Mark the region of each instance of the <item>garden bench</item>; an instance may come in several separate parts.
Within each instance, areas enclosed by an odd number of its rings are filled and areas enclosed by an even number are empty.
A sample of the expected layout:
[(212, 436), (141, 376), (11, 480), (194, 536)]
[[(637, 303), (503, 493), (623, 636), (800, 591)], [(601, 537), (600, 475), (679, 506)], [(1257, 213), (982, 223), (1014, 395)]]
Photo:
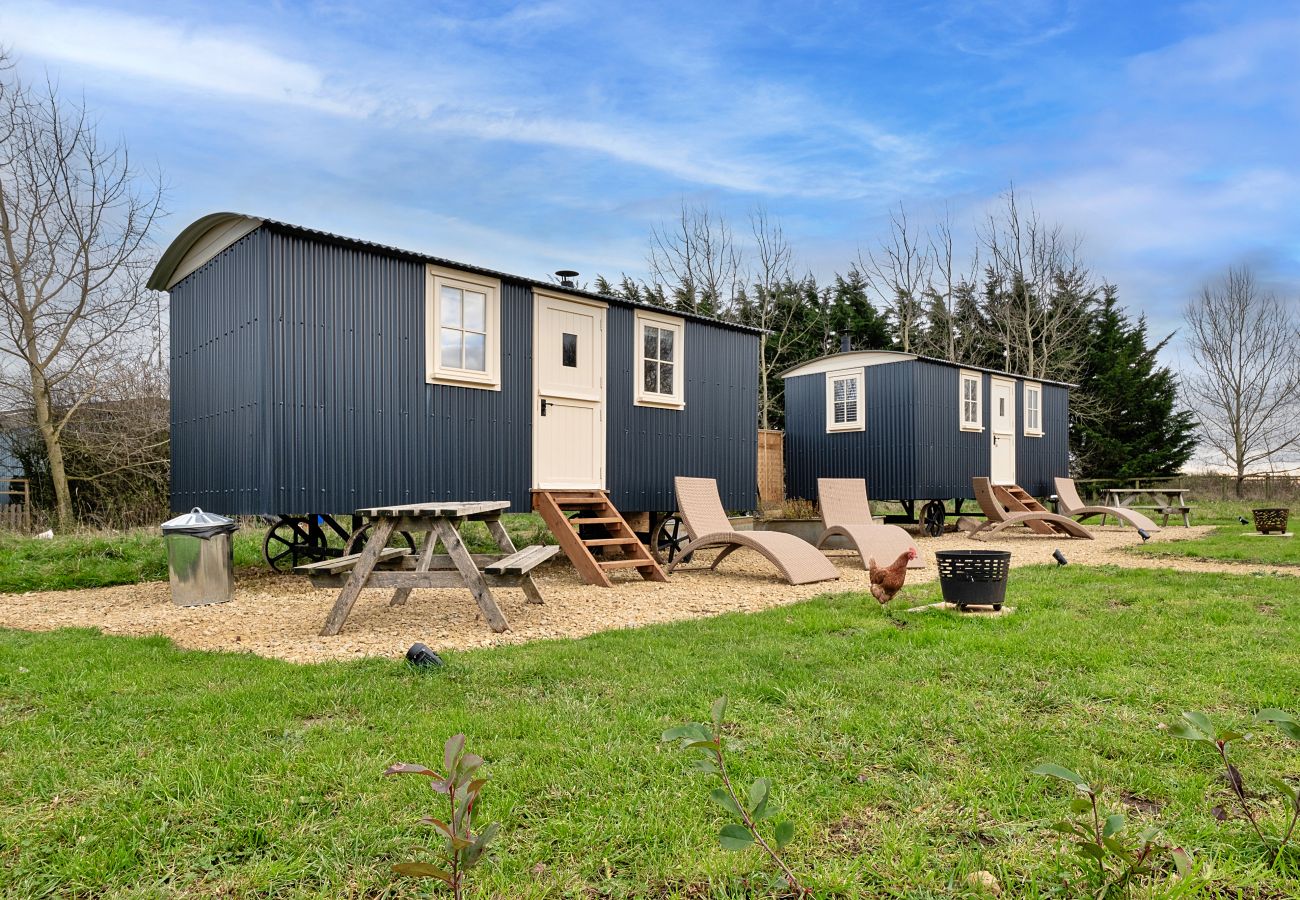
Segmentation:
[[(311, 576), (322, 576), (339, 575), (351, 571), (361, 559), (362, 553), (356, 553), (305, 564), (294, 567), (294, 573)], [(386, 548), (380, 553), (376, 563), (377, 568), (398, 558), (410, 555), (411, 551), (406, 548), (395, 548)]]
[(558, 545), (531, 545), (513, 554), (484, 566), (482, 570), (484, 574), (501, 577), (526, 575), (534, 568), (556, 555), (560, 551)]
[(1192, 507), (1188, 506), (1170, 505), (1165, 506), (1158, 506), (1154, 508), (1156, 512), (1162, 515), (1162, 526), (1166, 526), (1171, 515), (1181, 515), (1185, 527), (1190, 527), (1190, 514)]
[[(555, 554), (559, 548), (537, 545), (517, 550), (500, 520), (510, 501), (447, 502), (405, 504), (356, 510), (356, 516), (369, 520), (371, 531), (362, 552), (295, 568), (301, 573), (309, 575), (314, 586), (342, 588), (321, 630), (322, 637), (338, 634), (364, 588), (395, 589), (389, 606), (401, 606), (414, 589), (461, 588), (469, 590), (490, 628), (497, 633), (508, 630), (508, 623), (491, 593), (494, 587), (521, 587), (529, 603), (543, 602), (530, 570)], [(459, 533), (462, 525), (470, 521), (483, 522), (501, 554), (472, 554)], [(408, 549), (386, 547), (394, 531), (423, 536), (414, 555)], [(446, 549), (444, 554), (434, 553), (439, 543)]]

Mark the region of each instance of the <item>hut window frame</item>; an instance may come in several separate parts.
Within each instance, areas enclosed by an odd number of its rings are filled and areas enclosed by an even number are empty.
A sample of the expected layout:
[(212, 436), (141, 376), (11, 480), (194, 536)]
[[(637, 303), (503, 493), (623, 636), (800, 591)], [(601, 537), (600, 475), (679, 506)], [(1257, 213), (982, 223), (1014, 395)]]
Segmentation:
[[(826, 404), (826, 429), (827, 433), (865, 430), (865, 382), (864, 371), (860, 368), (827, 372), (825, 382)], [(843, 398), (837, 397), (837, 389), (841, 383), (845, 385)]]
[(1031, 437), (1042, 437), (1044, 434), (1042, 418), (1042, 385), (1031, 382), (1023, 382), (1024, 403), (1024, 435)]
[[(494, 279), (428, 266), (426, 305), (426, 379), (428, 383), (491, 390), (501, 390), (500, 303), (500, 282)], [(484, 356), (482, 369), (465, 367), (463, 354), (471, 336), (483, 337)], [(465, 319), (463, 302), (465, 293), (484, 296), (483, 318), (481, 322)], [(444, 358), (444, 332), (458, 334), (462, 357), (454, 363)], [(452, 291), (461, 291), (461, 307), (455, 311), (455, 324), (450, 321), (453, 312), (448, 303)], [(448, 314), (448, 322), (444, 324), (444, 313)]]
[[(959, 374), (959, 425), (961, 431), (983, 432), (982, 376), (977, 372), (962, 370)], [(973, 390), (967, 390), (973, 384)]]
[[(634, 324), (634, 348), (635, 368), (633, 373), (634, 405), (681, 410), (685, 407), (684, 391), (685, 383), (684, 344), (685, 321), (680, 318), (637, 309)], [(655, 354), (649, 356), (647, 342), (649, 329), (654, 331)], [(648, 366), (654, 366), (654, 387), (647, 386)], [(667, 392), (662, 389), (665, 370), (669, 376), (671, 387)], [(670, 355), (664, 356), (665, 348)]]

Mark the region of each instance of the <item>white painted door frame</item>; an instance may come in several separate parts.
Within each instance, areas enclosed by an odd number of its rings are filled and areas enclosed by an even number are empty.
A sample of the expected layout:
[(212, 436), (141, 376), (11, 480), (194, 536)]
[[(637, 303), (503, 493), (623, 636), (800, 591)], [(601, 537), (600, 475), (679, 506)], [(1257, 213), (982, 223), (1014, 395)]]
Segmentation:
[[(1016, 484), (1016, 422), (1017, 418), (1016, 397), (1016, 380), (991, 377), (989, 394), (990, 416), (990, 480), (996, 484)], [(1007, 408), (1000, 412), (999, 403), (1000, 399), (1005, 399)], [(1000, 397), (1000, 388), (1005, 388), (1005, 398)]]
[[(607, 379), (606, 336), (607, 304), (550, 293), (533, 289), (532, 402), (531, 481), (534, 489), (605, 489), (607, 437), (606, 432)], [(548, 338), (558, 336), (545, 333), (545, 312), (547, 308), (562, 309), (567, 307), (570, 311), (591, 314), (595, 326), (590, 353), (594, 379), (591, 388), (568, 390), (550, 385), (544, 386), (542, 366), (545, 354), (557, 352), (557, 347), (542, 345)], [(564, 454), (582, 434), (556, 435), (545, 427), (557, 421), (543, 422), (542, 403), (545, 399), (549, 413), (554, 414), (553, 406), (573, 412), (590, 409), (595, 415), (585, 420), (594, 430), (590, 477), (553, 478), (547, 472), (544, 451)], [(563, 442), (550, 447), (542, 446), (547, 439)], [(578, 347), (581, 356), (588, 356)]]

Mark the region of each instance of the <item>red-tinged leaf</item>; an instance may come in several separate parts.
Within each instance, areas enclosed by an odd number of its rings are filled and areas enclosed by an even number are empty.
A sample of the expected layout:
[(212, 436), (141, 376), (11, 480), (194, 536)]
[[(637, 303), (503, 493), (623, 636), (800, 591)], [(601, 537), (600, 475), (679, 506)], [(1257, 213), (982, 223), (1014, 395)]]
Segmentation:
[(444, 749), (444, 767), (449, 770), (453, 768), (457, 759), (464, 750), (466, 739), (464, 734), (456, 734), (447, 740)]
[(1180, 847), (1175, 847), (1170, 850), (1170, 856), (1172, 857), (1176, 870), (1180, 877), (1186, 877), (1192, 872), (1193, 866), (1193, 862), (1189, 853), (1184, 849)]
[(426, 816), (421, 819), (422, 824), (432, 825), (450, 837), (452, 832), (448, 824), (441, 820), (430, 816)]
[(467, 753), (462, 757), (460, 767), (463, 772), (469, 773), (481, 766), (485, 762), (480, 756), (471, 753)]
[(389, 776), (403, 774), (410, 774), (421, 775), (435, 778), (440, 777), (437, 773), (420, 764), (398, 763), (391, 766), (384, 771), (383, 776)]
[(487, 782), (487, 779), (476, 779), (468, 784), (466, 791), (472, 795), (477, 795)]
[(425, 877), (439, 879), (450, 886), (452, 882), (452, 875), (445, 870), (431, 864), (425, 863), (413, 862), (393, 865), (392, 869), (395, 873), (411, 877)]
[(491, 823), (475, 838), (470, 848), (466, 851), (462, 866), (468, 868), (477, 863), (487, 846), (496, 836), (499, 831), (499, 824)]
[(1239, 795), (1244, 793), (1244, 783), (1240, 773), (1235, 766), (1229, 763), (1227, 766), (1227, 771), (1230, 784)]

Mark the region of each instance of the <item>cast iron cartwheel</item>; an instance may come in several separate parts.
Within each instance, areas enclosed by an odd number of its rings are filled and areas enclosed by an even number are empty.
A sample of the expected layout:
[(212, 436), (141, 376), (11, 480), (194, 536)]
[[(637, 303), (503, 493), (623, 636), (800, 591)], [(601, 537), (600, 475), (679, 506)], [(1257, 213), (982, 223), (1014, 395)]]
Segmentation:
[(265, 536), (263, 544), (263, 556), (268, 565), (276, 572), (285, 573), (292, 571), (293, 567), (308, 562), (314, 562), (342, 555), (341, 539), (338, 546), (331, 546), (324, 526), (327, 522), (337, 534), (341, 532), (343, 539), (347, 536), (330, 517), (312, 516), (277, 516)]
[(683, 520), (675, 513), (670, 513), (659, 522), (651, 534), (649, 548), (654, 559), (663, 567), (674, 562), (679, 552), (689, 540), (688, 534)]
[[(355, 530), (348, 539), (344, 549), (344, 554), (360, 553), (364, 548), (370, 534), (373, 523), (366, 523)], [(403, 531), (399, 532), (395, 531), (389, 538), (387, 546), (405, 548), (414, 554), (415, 548), (415, 542), (413, 536), (408, 532)]]
[[(361, 551), (369, 534), (369, 523), (350, 531), (342, 526), (332, 515), (317, 515), (304, 516), (278, 516), (268, 520), (270, 524), (263, 543), (263, 557), (274, 572), (287, 573), (300, 564), (315, 562)], [(395, 532), (390, 539), (389, 546), (403, 547), (414, 552), (415, 544), (413, 537), (407, 532)]]
[(923, 532), (932, 537), (938, 537), (942, 535), (945, 527), (946, 511), (944, 503), (939, 500), (931, 500), (922, 507), (920, 519)]

